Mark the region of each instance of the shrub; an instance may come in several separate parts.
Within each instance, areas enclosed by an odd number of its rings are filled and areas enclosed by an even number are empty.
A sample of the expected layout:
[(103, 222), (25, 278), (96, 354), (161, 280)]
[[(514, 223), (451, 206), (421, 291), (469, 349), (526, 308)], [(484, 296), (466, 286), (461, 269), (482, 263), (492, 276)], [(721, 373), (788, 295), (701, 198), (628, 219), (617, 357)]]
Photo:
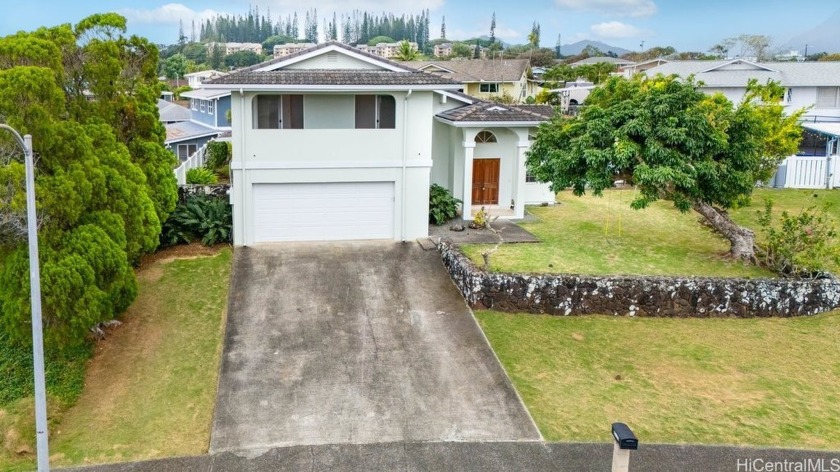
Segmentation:
[(457, 215), (458, 204), (462, 201), (453, 197), (449, 190), (437, 184), (433, 184), (430, 188), (429, 203), (429, 220), (436, 225), (442, 225), (447, 221), (453, 218)]
[(208, 246), (231, 241), (232, 231), (232, 207), (224, 197), (213, 197), (202, 195), (193, 195), (184, 202), (179, 204), (168, 220), (164, 223), (161, 238), (161, 246), (165, 247), (183, 243), (188, 243), (195, 239), (200, 239), (202, 243)]
[(203, 167), (198, 167), (187, 170), (186, 181), (189, 184), (209, 185), (217, 183), (218, 179), (213, 170)]
[(220, 169), (229, 165), (232, 157), (232, 143), (221, 141), (210, 141), (207, 146), (207, 159), (205, 162), (205, 167), (213, 171), (218, 172)]
[(840, 243), (837, 239), (838, 235), (827, 215), (825, 209), (818, 209), (814, 206), (804, 209), (797, 215), (791, 215), (786, 211), (782, 212), (778, 230), (773, 224), (772, 212), (773, 204), (768, 198), (763, 211), (758, 211), (759, 223), (765, 236), (766, 246), (762, 261), (767, 267), (784, 276), (807, 278), (826, 277), (827, 263), (832, 262), (840, 266)]

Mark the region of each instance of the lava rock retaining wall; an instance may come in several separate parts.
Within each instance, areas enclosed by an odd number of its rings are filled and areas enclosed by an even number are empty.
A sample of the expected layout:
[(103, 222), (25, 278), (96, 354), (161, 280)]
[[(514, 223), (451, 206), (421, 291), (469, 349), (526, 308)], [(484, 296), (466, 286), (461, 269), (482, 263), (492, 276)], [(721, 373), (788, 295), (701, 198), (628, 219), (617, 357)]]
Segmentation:
[(451, 242), (443, 240), (438, 245), (444, 264), (468, 303), (475, 308), (488, 308), (508, 312), (548, 313), (554, 315), (606, 314), (637, 316), (681, 317), (785, 317), (817, 314), (840, 307), (840, 280), (821, 280), (809, 281), (777, 279), (647, 277), (622, 276), (618, 277), (490, 273), (480, 270)]

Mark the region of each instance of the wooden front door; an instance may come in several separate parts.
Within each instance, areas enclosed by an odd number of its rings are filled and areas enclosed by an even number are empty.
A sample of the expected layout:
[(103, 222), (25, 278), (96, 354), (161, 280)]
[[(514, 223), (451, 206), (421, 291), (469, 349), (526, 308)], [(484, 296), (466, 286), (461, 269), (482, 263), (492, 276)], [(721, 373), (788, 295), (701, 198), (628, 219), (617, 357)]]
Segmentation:
[(472, 205), (494, 205), (498, 204), (499, 198), (499, 189), (500, 159), (497, 158), (493, 159), (474, 159), (472, 178), (473, 183), (472, 194)]

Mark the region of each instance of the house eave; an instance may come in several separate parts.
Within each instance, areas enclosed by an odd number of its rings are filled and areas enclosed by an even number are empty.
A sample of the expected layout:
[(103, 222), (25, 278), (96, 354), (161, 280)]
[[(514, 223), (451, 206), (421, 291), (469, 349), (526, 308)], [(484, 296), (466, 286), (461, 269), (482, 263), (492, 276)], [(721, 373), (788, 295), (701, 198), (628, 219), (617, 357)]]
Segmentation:
[(436, 115), (435, 120), (458, 128), (469, 128), (492, 127), (537, 127), (541, 124), (546, 122), (549, 120), (541, 121), (453, 121)]
[(220, 89), (229, 89), (233, 91), (251, 92), (266, 91), (287, 91), (291, 92), (298, 91), (346, 92), (353, 91), (423, 91), (458, 90), (462, 88), (461, 84), (405, 85), (291, 85), (269, 84), (220, 84), (216, 85), (205, 85), (205, 88)]

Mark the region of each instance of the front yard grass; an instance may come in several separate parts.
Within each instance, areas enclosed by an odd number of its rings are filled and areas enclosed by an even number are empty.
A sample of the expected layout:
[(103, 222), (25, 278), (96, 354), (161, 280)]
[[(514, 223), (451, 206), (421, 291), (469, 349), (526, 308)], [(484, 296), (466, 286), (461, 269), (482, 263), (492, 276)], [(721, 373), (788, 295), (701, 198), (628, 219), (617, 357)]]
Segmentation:
[[(562, 273), (601, 275), (641, 275), (755, 277), (773, 277), (772, 273), (763, 269), (725, 259), (730, 244), (698, 223), (695, 212), (679, 213), (670, 202), (658, 201), (645, 210), (633, 210), (628, 206), (634, 195), (633, 189), (617, 189), (605, 192), (603, 197), (586, 196), (576, 197), (570, 192), (561, 192), (557, 197), (558, 205), (550, 207), (531, 207), (527, 209), (539, 220), (520, 225), (541, 239), (539, 244), (504, 244), (491, 258), (491, 270), (507, 272)], [(482, 266), (482, 254), (487, 245), (466, 245), (461, 248), (477, 265)]]
[(88, 368), (85, 388), (78, 402), (65, 413), (60, 423), (51, 434), (51, 463), (62, 466), (137, 460), (169, 456), (197, 455), (207, 452), (217, 384), (231, 263), (231, 249), (206, 249), (199, 246), (187, 246), (157, 254), (138, 271), (139, 296), (123, 318), (124, 323), (96, 346), (96, 352)]
[(840, 315), (840, 311), (811, 317), (779, 319), (680, 319), (591, 316), (583, 317), (560, 317), (480, 311), (475, 315), (547, 441), (610, 441), (609, 426), (614, 421), (625, 421), (644, 443), (685, 443), (728, 444), (840, 450)]

